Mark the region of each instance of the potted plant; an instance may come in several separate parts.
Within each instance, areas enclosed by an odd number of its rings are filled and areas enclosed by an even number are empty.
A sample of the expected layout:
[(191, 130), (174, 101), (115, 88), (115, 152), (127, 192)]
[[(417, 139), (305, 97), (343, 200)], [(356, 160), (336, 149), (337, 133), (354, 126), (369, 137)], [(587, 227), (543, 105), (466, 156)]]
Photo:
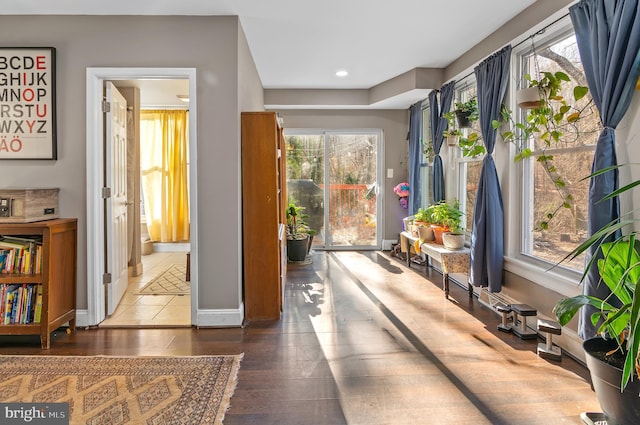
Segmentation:
[(449, 219), (448, 223), (449, 231), (443, 233), (442, 238), (444, 247), (451, 250), (458, 250), (464, 248), (465, 239), (466, 235), (462, 226), (461, 217), (463, 214), (458, 208), (454, 215)]
[(455, 115), (457, 119), (457, 123), (459, 128), (464, 128), (471, 127), (471, 123), (478, 120), (479, 116), (477, 103), (477, 99), (475, 96), (464, 102), (455, 102)]
[[(611, 294), (603, 299), (593, 296), (579, 295), (559, 300), (554, 309), (555, 314), (560, 324), (565, 325), (583, 307), (589, 305), (593, 306), (598, 310), (591, 317), (592, 324), (597, 327), (597, 336), (583, 342), (583, 346), (594, 389), (601, 407), (609, 424), (631, 425), (640, 423), (640, 382), (638, 375), (640, 368), (639, 348), (640, 342), (640, 295), (636, 296), (636, 289), (640, 280), (640, 242), (637, 237), (639, 231), (633, 230), (629, 235), (616, 237), (619, 231), (635, 223), (639, 220), (633, 218), (624, 220), (617, 220), (605, 226), (574, 250), (567, 258), (574, 258), (594, 246), (602, 253), (601, 257), (594, 256), (587, 266), (581, 281), (585, 278), (592, 263), (597, 257), (597, 266), (601, 282), (609, 288)], [(610, 198), (640, 185), (640, 181), (636, 181), (605, 197)], [(594, 176), (612, 170), (608, 168), (592, 174)], [(614, 241), (599, 242), (612, 239)]]
[[(459, 146), (464, 157), (476, 157), (485, 153), (486, 150), (482, 142), (482, 139), (477, 132), (470, 132), (465, 135), (461, 129), (457, 128), (455, 119), (456, 117), (456, 111), (453, 111), (443, 114), (443, 117), (447, 119), (448, 123), (447, 129), (444, 133), (448, 146)], [(468, 122), (462, 124), (468, 124), (469, 128), (479, 117), (477, 110), (477, 106), (475, 104), (476, 112), (467, 117)], [(456, 105), (463, 105), (461, 102)]]
[(443, 114), (443, 118), (447, 119), (448, 123), (447, 130), (443, 133), (446, 140), (448, 146), (455, 146), (458, 144), (458, 140), (463, 133), (460, 129), (456, 127), (456, 121), (455, 123), (456, 115), (455, 111), (451, 111)]
[(424, 242), (429, 242), (434, 240), (434, 234), (431, 225), (433, 221), (431, 212), (429, 209), (419, 208), (414, 217), (414, 224), (416, 227), (418, 235), (420, 240)]
[(294, 198), (290, 197), (288, 206), (286, 211), (287, 227), (287, 256), (290, 261), (304, 261), (310, 249), (311, 239), (316, 232), (309, 228), (305, 220), (309, 216), (303, 213), (304, 207), (298, 205)]
[(434, 232), (435, 242), (439, 244), (443, 244), (443, 233), (451, 231), (452, 228), (460, 231), (461, 218), (463, 213), (459, 208), (459, 201), (455, 199), (451, 201), (443, 201), (437, 204), (429, 206), (427, 209), (431, 213), (432, 227)]
[[(563, 208), (572, 209), (573, 197), (567, 189), (567, 181), (553, 162), (554, 156), (546, 153), (548, 149), (554, 149), (558, 144), (574, 142), (578, 136), (578, 128), (576, 124), (583, 118), (584, 112), (590, 108), (592, 100), (578, 102), (588, 94), (588, 87), (575, 85), (571, 91), (571, 79), (565, 72), (557, 72), (540, 72), (540, 79), (534, 79), (530, 75), (524, 76), (531, 88), (535, 88), (538, 96), (536, 107), (528, 109), (525, 117), (520, 123), (515, 117), (513, 112), (503, 105), (500, 120), (495, 120), (491, 123), (494, 129), (507, 128), (501, 132), (502, 141), (514, 144), (516, 151), (513, 161), (518, 162), (535, 155), (538, 163), (542, 166), (552, 182), (561, 199), (560, 203), (545, 213), (546, 219), (538, 223), (538, 230), (547, 230), (549, 221)], [(532, 139), (538, 140), (538, 147), (533, 149), (529, 146)], [(572, 99), (567, 99), (563, 93), (571, 92)]]

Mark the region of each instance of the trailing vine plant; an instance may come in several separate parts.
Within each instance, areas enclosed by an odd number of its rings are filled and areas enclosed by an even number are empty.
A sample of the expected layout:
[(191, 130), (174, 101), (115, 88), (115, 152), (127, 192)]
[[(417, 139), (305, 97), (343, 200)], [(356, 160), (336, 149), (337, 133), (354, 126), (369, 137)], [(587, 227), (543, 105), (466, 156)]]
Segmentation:
[[(567, 86), (571, 83), (571, 79), (565, 72), (557, 72), (541, 72), (537, 79), (528, 74), (524, 76), (529, 86), (537, 88), (540, 100), (539, 106), (528, 110), (523, 121), (517, 121), (513, 112), (503, 105), (500, 120), (494, 120), (492, 124), (494, 129), (507, 128), (501, 135), (504, 142), (514, 144), (516, 151), (514, 162), (520, 162), (535, 155), (537, 162), (541, 164), (547, 175), (553, 183), (555, 189), (561, 198), (561, 202), (546, 213), (544, 219), (537, 225), (536, 230), (547, 230), (550, 222), (563, 208), (572, 209), (574, 202), (572, 195), (567, 189), (567, 180), (554, 164), (554, 155), (546, 151), (568, 143), (573, 142), (579, 137), (580, 133), (577, 123), (584, 117), (586, 111), (592, 111), (592, 101), (577, 103), (588, 94), (588, 88), (577, 84), (572, 91), (572, 99), (568, 101), (565, 94), (568, 90)], [(530, 146), (532, 137), (543, 143), (536, 153)]]

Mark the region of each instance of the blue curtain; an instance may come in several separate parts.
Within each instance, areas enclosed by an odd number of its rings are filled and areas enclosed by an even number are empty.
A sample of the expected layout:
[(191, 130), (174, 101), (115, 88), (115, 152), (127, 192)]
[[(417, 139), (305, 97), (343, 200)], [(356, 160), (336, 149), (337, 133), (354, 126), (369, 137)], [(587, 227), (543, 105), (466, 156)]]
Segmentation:
[(500, 118), (500, 111), (506, 91), (509, 75), (509, 69), (512, 47), (509, 45), (487, 58), (474, 69), (477, 85), (477, 92), (479, 119), (483, 141), (487, 152), (483, 160), (474, 209), (473, 224), (471, 239), (471, 271), (470, 275), (471, 283), (475, 286), (488, 286), (491, 292), (500, 292), (502, 284), (502, 277), (504, 246), (504, 213), (500, 186), (494, 160), (492, 156), (496, 138), (496, 131), (492, 126), (492, 121)]
[[(607, 167), (617, 165), (615, 145), (615, 129), (623, 117), (629, 107), (640, 72), (640, 13), (637, 0), (582, 0), (569, 9), (585, 74), (591, 94), (600, 113), (602, 124), (604, 128), (597, 141), (592, 171), (597, 171)], [(618, 174), (616, 170), (591, 179), (589, 193), (589, 217), (588, 226), (590, 235), (608, 223), (619, 218), (619, 204), (617, 198), (600, 202), (600, 199), (618, 188)], [(599, 276), (595, 262), (583, 284), (583, 294), (605, 298), (609, 293), (606, 285), (598, 285)], [(591, 308), (583, 308), (580, 313), (579, 334), (584, 340), (595, 336), (595, 329), (591, 323), (590, 316), (595, 310)], [(587, 254), (587, 261), (596, 254), (595, 249)]]
[(422, 158), (421, 142), (420, 138), (422, 122), (421, 100), (410, 107), (409, 134), (409, 183), (410, 187), (409, 198), (409, 215), (413, 215), (417, 211), (421, 204), (420, 169)]
[(433, 166), (433, 203), (436, 204), (445, 200), (445, 186), (443, 166), (440, 154), (441, 147), (443, 143), (443, 135), (448, 125), (447, 119), (443, 118), (443, 114), (449, 112), (453, 98), (454, 93), (455, 81), (451, 81), (440, 88), (440, 108), (438, 104), (437, 90), (431, 91), (429, 95), (431, 129), (431, 137), (435, 154)]

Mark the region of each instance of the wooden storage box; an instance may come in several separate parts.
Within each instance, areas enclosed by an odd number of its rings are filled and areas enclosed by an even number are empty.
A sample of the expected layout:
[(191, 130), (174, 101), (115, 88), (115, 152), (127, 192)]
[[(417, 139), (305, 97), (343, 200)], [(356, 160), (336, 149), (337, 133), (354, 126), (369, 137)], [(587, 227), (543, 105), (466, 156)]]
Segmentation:
[(28, 223), (59, 218), (58, 198), (59, 188), (39, 189), (0, 189), (0, 223)]

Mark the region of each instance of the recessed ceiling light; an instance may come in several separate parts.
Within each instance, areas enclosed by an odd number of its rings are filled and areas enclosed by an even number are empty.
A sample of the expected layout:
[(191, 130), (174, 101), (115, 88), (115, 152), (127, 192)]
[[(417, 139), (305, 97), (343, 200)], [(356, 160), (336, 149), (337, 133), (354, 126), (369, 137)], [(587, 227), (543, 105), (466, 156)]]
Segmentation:
[(177, 99), (178, 98), (184, 102), (187, 103), (189, 102), (189, 96), (187, 95), (177, 95)]
[(336, 76), (340, 77), (344, 77), (348, 76), (348, 71), (344, 70), (339, 70), (336, 72)]

